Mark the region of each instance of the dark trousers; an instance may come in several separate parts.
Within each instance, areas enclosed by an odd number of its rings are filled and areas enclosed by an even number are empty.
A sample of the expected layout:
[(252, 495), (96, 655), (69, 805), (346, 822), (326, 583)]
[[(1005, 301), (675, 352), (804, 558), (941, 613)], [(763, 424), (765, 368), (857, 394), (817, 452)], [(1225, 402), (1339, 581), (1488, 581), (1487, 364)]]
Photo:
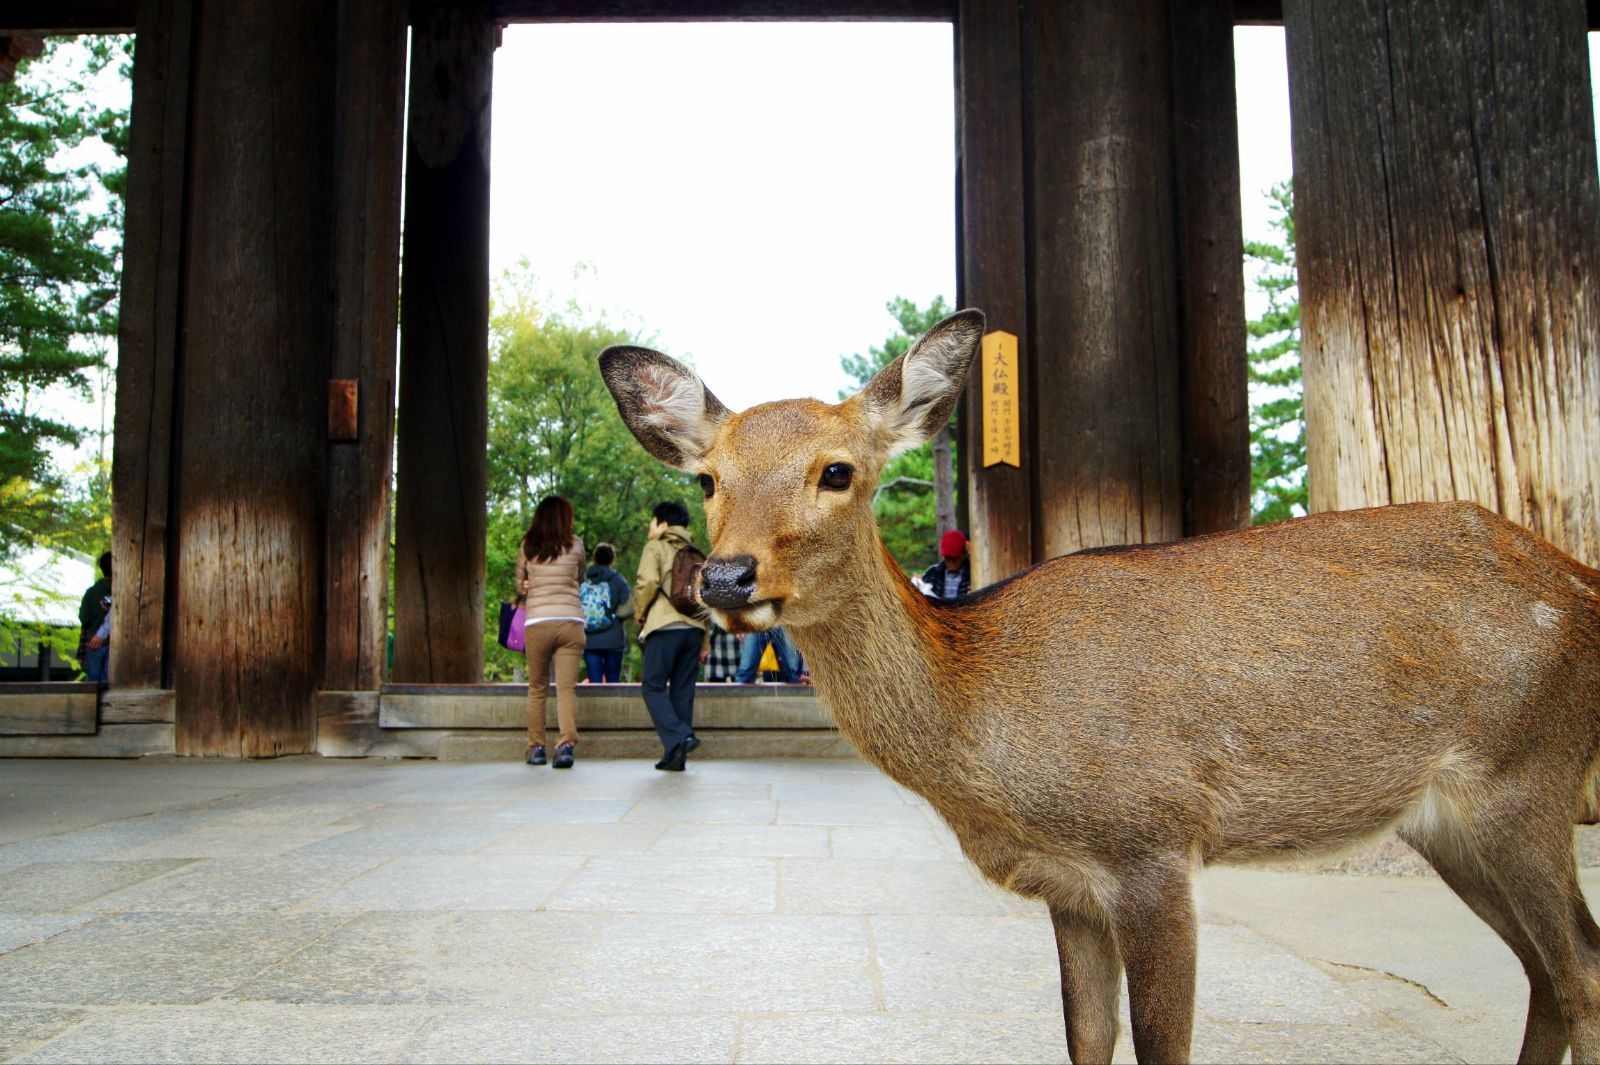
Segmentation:
[(593, 683), (619, 683), (621, 675), (621, 667), (624, 655), (623, 649), (615, 650), (585, 650), (584, 655), (589, 681)]
[(674, 628), (656, 631), (646, 638), (643, 653), (641, 682), (645, 703), (666, 752), (687, 740), (692, 733), (694, 691), (704, 633), (696, 628)]

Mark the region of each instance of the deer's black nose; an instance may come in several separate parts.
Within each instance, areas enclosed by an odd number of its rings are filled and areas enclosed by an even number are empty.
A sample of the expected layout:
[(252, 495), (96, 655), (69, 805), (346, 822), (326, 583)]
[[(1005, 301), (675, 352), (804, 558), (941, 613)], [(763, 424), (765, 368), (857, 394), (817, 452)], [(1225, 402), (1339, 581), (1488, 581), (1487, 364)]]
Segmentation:
[(714, 556), (708, 559), (701, 571), (701, 600), (709, 607), (732, 609), (749, 605), (756, 586), (757, 559), (749, 555), (739, 555), (727, 558)]

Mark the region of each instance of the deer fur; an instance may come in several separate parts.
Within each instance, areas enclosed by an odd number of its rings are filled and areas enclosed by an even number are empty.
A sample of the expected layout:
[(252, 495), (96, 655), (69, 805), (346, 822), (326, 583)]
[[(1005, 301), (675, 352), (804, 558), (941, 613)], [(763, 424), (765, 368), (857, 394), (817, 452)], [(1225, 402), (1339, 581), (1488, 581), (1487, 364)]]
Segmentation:
[[(1196, 967), (1192, 875), (1201, 866), (1340, 848), (1395, 827), (1515, 952), (1531, 983), (1521, 1061), (1600, 1061), (1600, 937), (1576, 881), (1570, 823), (1590, 802), (1600, 744), (1600, 575), (1529, 532), (1472, 503), (1422, 504), (1334, 513), (1166, 544), (1092, 550), (1053, 559), (949, 605), (924, 599), (889, 557), (877, 535), (870, 502), (883, 464), (947, 422), (985, 328), (979, 311), (963, 311), (940, 323), (854, 397), (836, 405), (797, 399), (729, 413), (686, 366), (646, 348), (609, 348), (601, 369), (629, 428), (662, 461), (702, 475), (712, 547), (699, 588), (711, 616), (732, 632), (785, 625), (807, 658), (818, 693), (860, 753), (935, 807), (986, 878), (1048, 906), (1057, 940), (1068, 1045), (1073, 1062), (1109, 1061), (1117, 1034), (1119, 978), (1126, 969), (1134, 1044), (1140, 1062), (1188, 1060)], [(842, 464), (854, 470), (846, 489), (823, 487)]]

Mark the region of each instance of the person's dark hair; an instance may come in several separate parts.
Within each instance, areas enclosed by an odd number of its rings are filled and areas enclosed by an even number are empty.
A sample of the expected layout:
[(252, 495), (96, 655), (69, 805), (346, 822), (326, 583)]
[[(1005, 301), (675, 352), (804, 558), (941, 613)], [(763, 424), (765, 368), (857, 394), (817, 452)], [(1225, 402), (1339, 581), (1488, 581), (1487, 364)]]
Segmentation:
[(657, 504), (653, 511), (654, 519), (670, 526), (687, 526), (690, 520), (687, 508), (681, 502), (673, 501), (664, 501)]
[(574, 513), (570, 502), (560, 496), (548, 496), (539, 503), (521, 546), (525, 557), (529, 560), (543, 562), (553, 561), (566, 551), (573, 539)]
[(106, 551), (97, 559), (99, 568), (105, 576), (110, 577), (112, 572), (112, 552)]
[(601, 543), (594, 549), (594, 564), (601, 566), (611, 566), (615, 559), (615, 548), (608, 543)]

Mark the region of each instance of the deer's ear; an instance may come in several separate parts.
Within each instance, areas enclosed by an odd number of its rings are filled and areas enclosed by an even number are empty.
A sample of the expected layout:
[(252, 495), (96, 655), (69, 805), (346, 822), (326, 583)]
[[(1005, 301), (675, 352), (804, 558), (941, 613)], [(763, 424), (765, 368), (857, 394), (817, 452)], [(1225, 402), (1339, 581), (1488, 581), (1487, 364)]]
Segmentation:
[(886, 444), (888, 458), (922, 444), (948, 423), (984, 334), (985, 316), (980, 310), (966, 309), (944, 319), (927, 331), (907, 353), (880, 371), (856, 397), (872, 417)]
[(692, 370), (668, 356), (649, 349), (629, 346), (610, 346), (598, 356), (602, 376), (626, 425), (647, 451), (664, 463), (693, 472), (711, 445), (718, 426), (730, 413)]

